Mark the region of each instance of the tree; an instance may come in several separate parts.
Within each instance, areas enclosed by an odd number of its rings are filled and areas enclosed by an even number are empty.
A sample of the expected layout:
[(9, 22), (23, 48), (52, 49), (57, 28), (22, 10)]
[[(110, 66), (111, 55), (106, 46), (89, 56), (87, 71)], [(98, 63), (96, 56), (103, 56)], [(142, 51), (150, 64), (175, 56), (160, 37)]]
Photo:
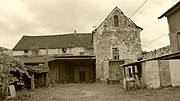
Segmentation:
[(29, 77), (30, 77), (26, 69), (22, 63), (16, 59), (8, 55), (4, 54), (0, 54), (0, 99), (4, 99), (7, 95), (8, 97), (8, 90), (9, 84), (14, 83), (12, 82), (16, 81), (12, 74), (10, 72), (12, 71), (19, 72), (23, 74), (25, 74)]

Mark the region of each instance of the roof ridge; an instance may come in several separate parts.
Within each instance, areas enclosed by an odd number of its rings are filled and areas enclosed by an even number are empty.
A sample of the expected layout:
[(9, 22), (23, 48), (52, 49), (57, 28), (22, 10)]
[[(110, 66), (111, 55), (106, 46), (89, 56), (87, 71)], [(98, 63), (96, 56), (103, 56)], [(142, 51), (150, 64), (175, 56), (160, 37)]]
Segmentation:
[(63, 34), (65, 33), (61, 34), (57, 34), (53, 35), (55, 34), (51, 35), (36, 35), (38, 36), (34, 35), (23, 35), (23, 37), (40, 37), (53, 36), (58, 36), (69, 35), (73, 35), (78, 34), (76, 35), (88, 34), (92, 34), (90, 32), (88, 33), (69, 33)]
[(117, 6), (114, 7), (114, 8), (105, 18), (100, 24), (97, 28), (95, 28), (92, 32), (96, 31), (107, 19), (115, 10), (118, 10), (130, 21), (138, 28), (142, 30), (144, 29), (142, 28), (137, 25), (136, 26), (136, 22), (135, 24), (134, 21), (132, 19), (125, 15), (123, 11)]
[(47, 47), (50, 49), (60, 48), (77, 47), (90, 47), (90, 48), (92, 47), (91, 43), (92, 37), (92, 33), (73, 33), (71, 34), (67, 34), (53, 35), (31, 36), (23, 36), (20, 40), (15, 46), (13, 49), (14, 50), (28, 50), (33, 48), (34, 47), (38, 47), (39, 49), (43, 49)]

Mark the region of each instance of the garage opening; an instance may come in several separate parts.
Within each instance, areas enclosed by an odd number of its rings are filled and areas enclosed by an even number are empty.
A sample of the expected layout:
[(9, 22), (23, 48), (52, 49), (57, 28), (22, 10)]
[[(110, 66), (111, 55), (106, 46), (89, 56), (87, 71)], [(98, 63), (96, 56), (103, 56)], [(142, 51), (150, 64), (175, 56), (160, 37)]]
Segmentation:
[(95, 82), (96, 76), (95, 61), (95, 57), (89, 56), (69, 56), (65, 57), (59, 57), (54, 59), (56, 60), (49, 62), (49, 67), (53, 77), (57, 84), (58, 83), (91, 83)]

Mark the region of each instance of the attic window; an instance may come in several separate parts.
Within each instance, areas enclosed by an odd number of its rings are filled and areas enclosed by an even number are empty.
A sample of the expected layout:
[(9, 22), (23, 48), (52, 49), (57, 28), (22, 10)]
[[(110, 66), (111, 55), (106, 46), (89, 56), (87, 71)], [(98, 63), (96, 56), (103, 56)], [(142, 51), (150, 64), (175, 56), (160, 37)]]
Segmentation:
[(118, 16), (116, 14), (114, 17), (114, 26), (117, 27), (119, 26)]
[(79, 55), (84, 55), (84, 52), (79, 52)]
[(117, 46), (116, 48), (112, 48), (113, 52), (113, 59), (119, 59), (119, 48)]
[(24, 53), (28, 53), (28, 50), (24, 50)]
[(62, 48), (62, 53), (66, 53), (67, 52), (67, 48)]

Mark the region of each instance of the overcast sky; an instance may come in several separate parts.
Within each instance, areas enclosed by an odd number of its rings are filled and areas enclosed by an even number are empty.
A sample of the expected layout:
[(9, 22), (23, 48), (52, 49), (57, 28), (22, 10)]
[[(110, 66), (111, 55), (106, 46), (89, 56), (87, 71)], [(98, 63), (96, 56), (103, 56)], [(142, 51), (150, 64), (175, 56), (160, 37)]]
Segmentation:
[[(78, 32), (90, 32), (93, 30), (93, 26), (99, 26), (100, 24), (112, 10), (114, 8), (117, 6), (123, 11), (126, 16), (131, 16), (134, 12), (145, 0), (0, 0), (0, 42), (0, 46), (2, 46), (11, 49), (13, 48), (23, 35), (51, 35), (65, 33), (71, 33), (75, 30)], [(163, 18), (159, 20), (157, 18), (176, 3), (180, 0), (148, 0), (144, 6), (131, 18), (136, 24), (144, 29), (141, 33), (141, 41), (143, 50), (151, 50), (159, 48), (164, 46), (169, 45), (168, 26), (166, 19), (167, 18)]]

